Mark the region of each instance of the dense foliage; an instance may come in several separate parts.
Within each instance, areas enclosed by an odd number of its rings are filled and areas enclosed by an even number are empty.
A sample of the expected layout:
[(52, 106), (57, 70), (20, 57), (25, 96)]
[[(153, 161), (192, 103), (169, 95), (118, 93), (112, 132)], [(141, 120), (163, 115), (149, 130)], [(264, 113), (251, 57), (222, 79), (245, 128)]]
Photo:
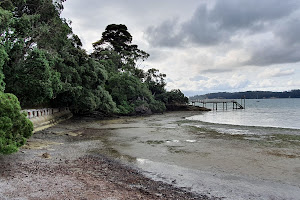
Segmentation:
[(1, 39), (0, 55), (1, 59), (0, 70), (2, 65), (4, 74), (0, 73), (0, 88), (2, 92), (6, 84), (5, 92), (12, 93), (18, 97), (23, 107), (58, 106), (69, 106), (74, 113), (84, 113), (96, 110), (107, 113), (133, 114), (139, 113), (142, 107), (153, 112), (163, 112), (170, 96), (165, 89), (166, 84), (164, 80), (166, 76), (155, 69), (149, 69), (146, 73), (137, 67), (137, 63), (149, 58), (149, 54), (139, 49), (137, 45), (132, 44), (132, 36), (124, 24), (112, 24), (107, 26), (100, 39), (93, 44), (95, 50), (90, 56), (86, 53), (78, 36), (74, 34), (66, 20), (59, 17), (63, 8), (62, 1), (40, 0), (7, 0), (0, 3)]
[(0, 154), (7, 154), (12, 153), (17, 151), (19, 147), (25, 144), (27, 139), (32, 135), (33, 126), (30, 120), (26, 118), (26, 114), (21, 112), (21, 108), (19, 103), (17, 97), (11, 94), (6, 94), (0, 91)]
[[(143, 70), (136, 68), (136, 62), (145, 60), (150, 55), (139, 49), (137, 45), (131, 44), (132, 38), (131, 34), (128, 31), (126, 26), (121, 24), (120, 25), (112, 24), (107, 26), (105, 31), (103, 33), (101, 39), (93, 44), (94, 48), (94, 51), (91, 56), (102, 64), (106, 69), (109, 74), (108, 80), (106, 83), (106, 88), (109, 92), (117, 106), (119, 114), (130, 114), (156, 112), (162, 112), (166, 110), (164, 103), (155, 98), (155, 89), (156, 80), (152, 80), (153, 75), (159, 71), (155, 69), (150, 69), (146, 74)], [(160, 93), (165, 93), (165, 84), (164, 82), (156, 88), (160, 87)], [(149, 72), (152, 70), (153, 73)]]
[(3, 70), (3, 66), (8, 57), (6, 52), (4, 48), (1, 45), (0, 48), (0, 92), (4, 92), (5, 86), (4, 77)]
[(68, 21), (60, 17), (63, 7), (64, 0), (5, 0), (0, 2), (0, 91), (1, 95), (0, 144), (0, 151), (7, 153), (15, 151), (31, 134), (32, 126), (20, 111), (20, 106), (17, 99), (18, 98), (23, 108), (30, 107), (68, 107), (75, 113), (88, 113), (97, 111), (108, 114), (141, 114), (155, 112), (162, 112), (166, 110), (165, 104), (172, 103), (186, 103), (186, 99), (179, 90), (166, 92), (165, 74), (161, 74), (157, 69), (150, 69), (145, 72), (136, 66), (149, 57), (149, 54), (132, 44), (132, 36), (124, 24), (112, 24), (107, 26), (100, 39), (93, 44), (94, 50), (90, 56), (86, 53), (78, 36), (73, 33)]

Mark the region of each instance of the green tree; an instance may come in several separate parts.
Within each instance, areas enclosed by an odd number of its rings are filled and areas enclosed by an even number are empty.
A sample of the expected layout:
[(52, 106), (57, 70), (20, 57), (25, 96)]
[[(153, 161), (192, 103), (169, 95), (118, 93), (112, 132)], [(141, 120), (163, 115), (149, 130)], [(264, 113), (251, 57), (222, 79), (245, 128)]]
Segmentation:
[(1, 45), (0, 48), (0, 92), (4, 92), (5, 86), (4, 77), (3, 70), (3, 66), (8, 57), (8, 56), (5, 50)]
[(79, 113), (83, 113), (90, 112), (96, 110), (102, 111), (106, 113), (112, 113), (117, 111), (116, 106), (112, 99), (110, 95), (105, 89), (105, 83), (108, 77), (107, 73), (104, 66), (98, 62), (88, 56), (85, 51), (81, 47), (81, 42), (77, 35), (73, 35), (69, 40), (70, 43), (65, 47), (63, 52), (61, 52), (61, 57), (63, 58), (59, 63), (58, 68), (61, 73), (61, 78), (63, 87), (63, 91), (53, 100), (54, 105), (59, 106), (67, 106), (71, 108), (74, 112)]
[(135, 109), (136, 106), (140, 106), (142, 103), (146, 103), (151, 97), (151, 95), (147, 89), (147, 87), (141, 83), (139, 79), (133, 76), (132, 76), (128, 73), (117, 73), (110, 77), (107, 82), (106, 87), (106, 88), (110, 93), (119, 110), (120, 114), (130, 114), (134, 113)]
[(10, 34), (11, 29), (9, 27), (12, 22), (12, 15), (11, 11), (3, 9), (2, 6), (11, 7), (12, 5), (10, 1), (2, 1), (0, 4), (0, 40), (1, 44), (0, 49), (0, 154), (9, 154), (17, 151), (20, 146), (24, 145), (26, 141), (32, 134), (33, 126), (30, 120), (26, 118), (26, 114), (21, 113), (21, 109), (20, 104), (16, 96), (12, 94), (7, 94), (3, 93), (5, 88), (3, 69), (3, 67), (6, 63), (8, 61), (9, 57), (6, 51), (6, 46), (5, 44), (6, 36)]
[[(6, 51), (4, 44), (3, 46), (4, 36), (8, 30), (9, 25), (11, 22), (12, 14), (11, 12), (0, 7), (0, 40), (1, 44), (0, 49), (0, 92), (4, 92), (5, 86), (3, 68), (4, 64), (8, 61), (8, 55)], [(1, 2), (0, 5), (4, 4), (4, 2)]]
[(26, 118), (26, 114), (21, 112), (21, 108), (19, 103), (17, 97), (11, 94), (6, 94), (0, 91), (0, 154), (9, 154), (18, 151), (18, 148), (26, 143), (26, 141), (32, 134), (33, 126), (30, 120)]
[(68, 35), (71, 31), (67, 24), (60, 19), (59, 15), (61, 2), (57, 2), (55, 7), (50, 0), (20, 0), (14, 1), (6, 0), (0, 4), (1, 8), (0, 12), (6, 13), (6, 17), (2, 17), (1, 21), (6, 21), (5, 26), (1, 26), (1, 40), (9, 59), (4, 63), (3, 72), (5, 76), (6, 87), (5, 91), (16, 94), (21, 101), (23, 106), (29, 105), (34, 106), (46, 104), (60, 92), (61, 88), (60, 77), (60, 73), (56, 70), (56, 66), (58, 58), (58, 50), (63, 49), (67, 40)]
[(9, 78), (11, 82), (9, 83), (14, 85), (9, 85), (10, 89), (9, 91), (17, 95), (24, 106), (37, 106), (42, 104), (47, 103), (59, 93), (62, 89), (62, 85), (60, 79), (60, 73), (51, 68), (53, 65), (51, 58), (47, 58), (47, 54), (45, 51), (35, 48), (29, 52), (29, 55), (25, 57), (25, 60), (21, 62), (16, 66), (14, 66), (14, 74)]
[(145, 83), (142, 83), (139, 78), (136, 77), (127, 72), (123, 73), (117, 73), (108, 79), (106, 86), (107, 89), (110, 93), (114, 101), (115, 101), (120, 114), (131, 114), (138, 113), (142, 107), (145, 111), (149, 109), (154, 112), (162, 112), (165, 110), (165, 106), (163, 104), (156, 101)]
[(43, 105), (64, 106), (68, 106), (75, 112), (89, 112), (95, 110), (100, 110), (106, 112), (116, 112), (116, 107), (104, 85), (107, 78), (107, 74), (103, 66), (89, 57), (85, 51), (81, 48), (82, 44), (78, 36), (73, 33), (66, 20), (60, 18), (60, 14), (63, 8), (62, 1), (40, 0), (20, 0), (14, 1), (6, 0), (6, 3), (1, 3), (0, 6), (5, 10), (6, 16), (2, 21), (7, 21), (6, 27), (1, 29), (2, 40), (9, 58), (4, 64), (4, 71), (6, 86), (5, 91), (16, 94), (21, 102), (22, 106), (38, 106)]
[(165, 88), (166, 84), (165, 80), (166, 74), (159, 73), (159, 70), (154, 68), (150, 68), (145, 74), (145, 82), (147, 83), (150, 90), (155, 97), (156, 97), (161, 94), (166, 93), (166, 92)]
[(136, 76), (142, 79), (144, 76), (143, 71), (136, 67), (136, 63), (139, 61), (143, 61), (149, 57), (149, 54), (144, 51), (139, 49), (137, 45), (132, 44), (132, 37), (128, 30), (126, 26), (122, 24), (109, 24), (106, 28), (102, 34), (102, 38), (93, 44), (94, 51), (90, 56), (99, 60), (105, 60), (112, 59), (115, 64), (118, 70), (123, 71), (127, 71)]
[(128, 31), (127, 27), (125, 25), (121, 24), (111, 24), (107, 26), (105, 30), (102, 34), (102, 38), (98, 41), (94, 43), (93, 42), (94, 51), (93, 55), (97, 58), (99, 54), (103, 51), (108, 50), (112, 50), (118, 53), (122, 58), (124, 63), (133, 62), (134, 62), (140, 59), (144, 60), (148, 58), (149, 54), (142, 50), (138, 49), (138, 45), (131, 44), (132, 40), (132, 36)]
[(189, 101), (187, 97), (185, 97), (183, 93), (178, 89), (175, 89), (171, 90), (172, 91), (166, 93), (167, 98), (167, 102), (165, 103), (172, 104), (184, 104), (189, 102), (187, 101)]
[[(103, 65), (108, 72), (109, 78), (106, 84), (106, 88), (110, 93), (118, 108), (120, 114), (131, 114), (139, 112), (144, 109), (145, 110), (150, 109), (154, 112), (162, 112), (166, 109), (164, 103), (156, 100), (153, 95), (151, 89), (156, 90), (163, 89), (165, 85), (164, 80), (165, 75), (161, 74), (157, 74), (158, 70), (153, 70), (146, 73), (137, 67), (137, 62), (142, 61), (148, 58), (149, 54), (139, 49), (137, 45), (132, 44), (132, 37), (125, 25), (119, 24), (112, 24), (107, 26), (105, 30), (102, 34), (102, 38), (98, 42), (93, 43), (94, 51), (91, 56), (96, 59)], [(160, 79), (159, 83), (157, 82), (160, 76)]]

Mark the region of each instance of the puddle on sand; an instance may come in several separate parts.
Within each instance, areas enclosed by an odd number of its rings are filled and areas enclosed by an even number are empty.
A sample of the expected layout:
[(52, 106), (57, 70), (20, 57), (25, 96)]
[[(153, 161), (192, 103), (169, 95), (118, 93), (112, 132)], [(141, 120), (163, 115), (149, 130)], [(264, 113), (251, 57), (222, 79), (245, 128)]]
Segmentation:
[(194, 143), (198, 141), (196, 140), (186, 140), (186, 142), (190, 143)]

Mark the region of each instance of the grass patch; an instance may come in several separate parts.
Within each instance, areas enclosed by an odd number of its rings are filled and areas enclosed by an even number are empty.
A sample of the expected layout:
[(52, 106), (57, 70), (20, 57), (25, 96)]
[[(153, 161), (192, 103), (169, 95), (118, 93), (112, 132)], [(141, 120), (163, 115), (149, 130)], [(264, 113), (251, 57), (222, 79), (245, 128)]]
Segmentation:
[(190, 132), (197, 135), (201, 138), (206, 137), (204, 138), (221, 139), (225, 139), (232, 140), (234, 139), (245, 140), (245, 135), (241, 135), (239, 134), (233, 135), (229, 134), (221, 133), (215, 130), (203, 127), (187, 126)]
[(186, 154), (190, 153), (190, 152), (183, 149), (179, 149), (177, 148), (182, 148), (182, 146), (168, 146), (168, 151), (171, 153), (175, 153)]
[(294, 158), (300, 158), (300, 157), (299, 155), (291, 154), (287, 154), (287, 153), (276, 150), (272, 151), (267, 151), (266, 154), (279, 157), (289, 158), (293, 159)]
[(186, 124), (194, 123), (196, 121), (190, 120), (181, 120), (174, 122), (177, 123), (178, 127), (179, 126)]
[(298, 147), (300, 146), (300, 135), (293, 135), (277, 134), (273, 134), (275, 135), (267, 136), (265, 140), (272, 146), (273, 146), (277, 147), (282, 148), (293, 146)]
[(277, 134), (273, 134), (275, 135), (271, 135), (273, 136), (272, 139), (285, 141), (294, 142), (292, 141), (296, 142), (300, 142), (300, 135), (291, 135)]
[(161, 140), (149, 140), (144, 143), (146, 143), (150, 145), (157, 145), (165, 143), (165, 141)]
[(204, 127), (198, 127), (187, 125), (186, 126), (191, 134), (196, 134), (199, 138), (199, 139), (204, 138), (215, 139), (234, 140), (238, 140), (253, 144), (260, 146), (271, 147), (284, 148), (293, 146), (294, 147), (300, 147), (300, 135), (275, 134), (271, 135), (251, 135), (235, 134), (233, 135), (219, 132), (213, 129), (208, 128)]

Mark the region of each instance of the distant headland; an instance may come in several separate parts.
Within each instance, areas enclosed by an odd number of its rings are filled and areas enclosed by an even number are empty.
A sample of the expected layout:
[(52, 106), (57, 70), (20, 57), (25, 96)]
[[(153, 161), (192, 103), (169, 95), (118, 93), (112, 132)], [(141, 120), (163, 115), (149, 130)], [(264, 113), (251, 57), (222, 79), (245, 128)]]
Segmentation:
[(300, 98), (300, 89), (296, 89), (298, 90), (285, 91), (281, 92), (263, 91), (254, 91), (238, 92), (234, 92), (232, 93), (226, 92), (210, 93), (202, 95), (198, 95), (191, 97), (190, 96), (190, 100), (201, 99), (238, 99), (242, 98), (251, 99), (262, 99), (281, 98)]

